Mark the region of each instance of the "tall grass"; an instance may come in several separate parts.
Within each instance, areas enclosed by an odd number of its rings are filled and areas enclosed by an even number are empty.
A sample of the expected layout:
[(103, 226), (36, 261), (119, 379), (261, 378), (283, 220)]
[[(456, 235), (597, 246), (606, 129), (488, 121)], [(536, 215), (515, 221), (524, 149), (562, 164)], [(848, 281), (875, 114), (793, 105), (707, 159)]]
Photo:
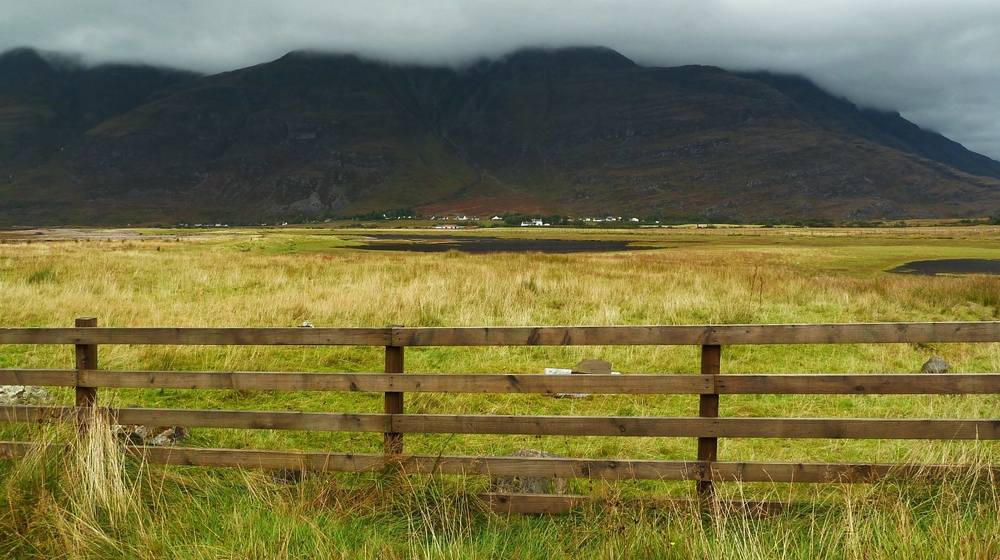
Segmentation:
[[(316, 326), (737, 323), (758, 322), (989, 320), (1000, 318), (1000, 284), (995, 277), (907, 277), (880, 271), (913, 259), (993, 255), (998, 236), (923, 236), (909, 229), (894, 240), (882, 232), (839, 237), (697, 231), (650, 240), (674, 248), (636, 253), (561, 255), (372, 254), (342, 248), (345, 240), (307, 233), (188, 240), (62, 242), (0, 245), (0, 326), (69, 326), (77, 316), (95, 315), (102, 326), (295, 326), (307, 319)], [(67, 453), (42, 453), (40, 447), (20, 460), (0, 462), (0, 557), (349, 558), (616, 558), (995, 557), (999, 506), (993, 481), (977, 470), (946, 480), (890, 480), (870, 486), (719, 485), (721, 500), (772, 499), (794, 502), (781, 516), (757, 517), (728, 512), (704, 519), (696, 508), (649, 503), (649, 496), (691, 496), (687, 483), (573, 481), (573, 490), (597, 496), (595, 505), (559, 518), (493, 515), (480, 510), (473, 495), (487, 486), (480, 477), (403, 477), (394, 473), (314, 474), (295, 484), (278, 481), (267, 472), (148, 466), (124, 459), (97, 416), (85, 439), (59, 428), (0, 425), (0, 438), (69, 444)], [(959, 371), (1000, 371), (1000, 345), (856, 345), (724, 348), (723, 372), (914, 372), (931, 353), (941, 354)], [(382, 366), (380, 348), (251, 348), (102, 346), (101, 367), (112, 369), (378, 371)], [(692, 373), (698, 370), (694, 348), (573, 348), (407, 349), (408, 372), (539, 372), (546, 366), (568, 367), (584, 356), (608, 359), (623, 373)], [(997, 418), (996, 396), (796, 396), (724, 397), (723, 415)], [(986, 443), (722, 440), (722, 460), (842, 460), (996, 464), (997, 446)], [(577, 400), (513, 395), (420, 395), (407, 395), (408, 412), (695, 415), (697, 400), (684, 396), (595, 397)], [(691, 459), (694, 441), (680, 439), (414, 435), (407, 438), (408, 452), (504, 454), (520, 447), (540, 448), (569, 456)], [(273, 392), (101, 390), (101, 404), (213, 408), (378, 411), (380, 396)], [(206, 430), (194, 432), (190, 445), (377, 451), (378, 435)], [(72, 367), (70, 349), (41, 346), (10, 346), (0, 349), (0, 367)], [(287, 243), (301, 239), (310, 252), (286, 252)], [(56, 391), (58, 400), (71, 402), (70, 391)]]
[[(811, 500), (800, 500), (778, 515), (760, 516), (736, 513), (722, 506), (712, 517), (704, 517), (694, 506), (632, 502), (606, 497), (572, 513), (554, 518), (489, 514), (478, 507), (458, 481), (428, 480), (415, 477), (405, 481), (387, 474), (352, 478), (317, 476), (293, 486), (280, 484), (259, 473), (126, 471), (126, 482), (139, 488), (127, 523), (117, 525), (82, 514), (72, 500), (75, 457), (49, 469), (48, 487), (36, 501), (7, 500), (1, 520), (0, 549), (4, 557), (267, 558), (753, 558), (993, 558), (1000, 551), (995, 536), (1000, 529), (995, 513), (1000, 506), (992, 481), (970, 477), (924, 483), (888, 481), (875, 485), (843, 488), (834, 493), (816, 488)], [(11, 467), (18, 471), (35, 470), (22, 461)], [(12, 522), (15, 513), (21, 516), (21, 524)]]

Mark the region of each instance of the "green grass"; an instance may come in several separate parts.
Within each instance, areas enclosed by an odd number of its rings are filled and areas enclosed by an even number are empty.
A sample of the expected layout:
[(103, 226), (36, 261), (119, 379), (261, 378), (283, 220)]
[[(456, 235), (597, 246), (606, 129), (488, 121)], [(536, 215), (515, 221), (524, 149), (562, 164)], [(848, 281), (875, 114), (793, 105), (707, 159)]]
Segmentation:
[[(875, 485), (839, 489), (834, 494), (818, 487), (779, 516), (759, 517), (724, 513), (712, 518), (703, 517), (691, 506), (661, 507), (632, 500), (620, 488), (594, 488), (599, 498), (593, 505), (564, 516), (500, 516), (483, 512), (468, 494), (468, 480), (422, 477), (402, 479), (390, 473), (367, 475), (314, 475), (297, 484), (279, 484), (264, 473), (194, 469), (142, 472), (132, 462), (120, 466), (122, 502), (87, 503), (80, 497), (65, 472), (72, 469), (72, 459), (61, 462), (51, 458), (3, 472), (8, 484), (6, 511), (0, 517), (7, 529), (2, 540), (7, 557), (41, 556), (171, 558), (685, 558), (697, 557), (728, 558), (884, 558), (993, 557), (998, 551), (994, 536), (998, 528), (993, 480), (970, 479), (924, 484), (892, 480)], [(770, 498), (784, 498), (777, 489), (765, 493)]]
[[(230, 231), (220, 235), (103, 241), (11, 242), (0, 245), (0, 326), (69, 326), (77, 316), (96, 315), (101, 326), (295, 326), (307, 319), (317, 326), (727, 323), (955, 320), (1000, 319), (1000, 279), (993, 277), (912, 277), (884, 273), (887, 268), (922, 258), (993, 257), (1000, 237), (996, 228), (901, 228), (897, 230), (678, 230), (490, 230), (502, 236), (534, 235), (633, 240), (671, 248), (629, 253), (546, 255), (387, 254), (352, 250), (358, 231), (314, 229)], [(889, 480), (872, 486), (757, 484), (720, 484), (722, 499), (777, 499), (794, 504), (780, 515), (762, 518), (732, 514), (706, 519), (690, 507), (653, 507), (652, 497), (691, 497), (690, 483), (572, 481), (570, 490), (596, 496), (594, 505), (560, 517), (502, 516), (481, 511), (472, 495), (489, 485), (484, 477), (402, 477), (390, 472), (359, 474), (315, 474), (296, 484), (277, 482), (267, 472), (156, 466), (112, 461), (114, 444), (106, 441), (94, 461), (69, 452), (0, 463), (0, 557), (353, 558), (691, 558), (796, 558), (995, 557), (998, 501), (991, 481), (968, 476), (936, 481)], [(913, 372), (933, 353), (944, 356), (958, 372), (1000, 372), (1000, 345), (946, 344), (938, 345), (746, 346), (723, 349), (722, 373)], [(99, 351), (102, 369), (379, 372), (382, 348), (105, 346)], [(407, 372), (540, 372), (545, 367), (569, 367), (584, 357), (607, 359), (623, 373), (696, 373), (697, 347), (572, 347), (568, 348), (411, 348), (406, 351)], [(998, 418), (998, 396), (767, 396), (723, 396), (722, 416)], [(943, 442), (727, 439), (720, 441), (721, 460), (864, 461), (996, 464), (998, 449), (992, 442)], [(697, 413), (697, 396), (596, 396), (583, 399), (553, 399), (542, 396), (409, 394), (407, 412), (691, 416)], [(542, 449), (573, 457), (694, 459), (695, 441), (682, 438), (652, 438), (407, 435), (408, 453), (505, 454), (520, 448)], [(381, 410), (381, 394), (101, 389), (100, 403), (121, 406), (364, 412)], [(187, 446), (378, 452), (381, 435), (196, 429)], [(71, 348), (11, 344), (0, 349), (0, 368), (71, 368)], [(67, 427), (1, 425), (0, 440), (75, 442)], [(103, 499), (84, 493), (92, 464), (101, 464), (109, 492)], [(53, 390), (62, 405), (73, 401), (71, 389)]]

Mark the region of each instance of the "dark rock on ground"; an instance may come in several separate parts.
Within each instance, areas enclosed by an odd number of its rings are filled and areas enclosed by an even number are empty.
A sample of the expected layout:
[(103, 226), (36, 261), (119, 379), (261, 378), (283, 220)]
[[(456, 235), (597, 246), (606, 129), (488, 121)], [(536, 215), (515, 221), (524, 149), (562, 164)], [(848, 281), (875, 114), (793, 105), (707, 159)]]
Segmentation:
[(921, 373), (948, 373), (950, 366), (946, 361), (938, 356), (933, 356), (926, 362), (925, 362), (921, 368)]
[(185, 427), (160, 427), (137, 425), (117, 425), (115, 429), (117, 436), (128, 444), (135, 445), (168, 446), (180, 444), (190, 436), (190, 430)]

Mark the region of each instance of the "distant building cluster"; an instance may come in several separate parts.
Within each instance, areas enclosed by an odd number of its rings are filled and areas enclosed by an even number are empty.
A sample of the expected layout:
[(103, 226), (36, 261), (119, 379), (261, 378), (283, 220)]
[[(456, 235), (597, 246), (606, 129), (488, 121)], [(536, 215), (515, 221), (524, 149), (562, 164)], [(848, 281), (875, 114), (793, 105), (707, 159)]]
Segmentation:
[(228, 228), (230, 224), (226, 223), (201, 223), (189, 224), (185, 222), (181, 222), (177, 225), (180, 227), (185, 227), (208, 228)]
[(549, 226), (552, 224), (546, 223), (541, 219), (529, 219), (521, 222), (520, 226), (523, 227)]
[[(427, 217), (409, 215), (389, 216), (383, 213), (381, 219), (388, 220), (425, 219), (433, 221), (447, 222), (434, 225), (434, 229), (465, 229), (477, 227), (480, 221), (485, 221), (523, 227), (547, 227), (556, 223), (565, 225), (574, 223), (585, 224), (624, 222), (639, 224), (645, 222), (651, 224), (659, 224), (659, 221), (643, 220), (637, 217), (606, 216), (602, 217), (591, 217), (553, 216), (551, 220), (547, 221), (543, 218), (523, 218), (518, 214), (494, 215), (488, 218), (482, 218), (463, 214), (439, 216), (435, 215)], [(178, 227), (211, 228), (229, 228), (229, 223), (196, 223), (178, 222)], [(263, 222), (253, 222), (242, 225), (259, 226), (286, 226), (290, 223), (284, 220), (271, 223)], [(325, 223), (332, 223), (332, 218), (311, 220), (296, 220), (296, 224)]]
[[(581, 218), (567, 217), (563, 219), (563, 223), (568, 222), (599, 223), (606, 222), (617, 222), (642, 223), (641, 219), (637, 217), (606, 216), (604, 217), (585, 217)], [(478, 216), (469, 216), (462, 214), (451, 216), (441, 216), (433, 215), (426, 218), (433, 221), (466, 222), (478, 222), (482, 219)], [(553, 225), (541, 218), (529, 218), (520, 222), (520, 227), (541, 227)], [(499, 215), (494, 215), (487, 219), (492, 222), (504, 222), (505, 218)], [(433, 226), (439, 229), (454, 229), (461, 226), (449, 227), (446, 225)], [(649, 221), (649, 223), (659, 224), (659, 221)]]
[[(481, 219), (477, 216), (469, 217), (462, 214), (452, 216), (433, 216), (433, 215), (428, 218), (431, 220), (439, 220), (462, 221), (478, 221)], [(497, 216), (492, 219), (502, 219)]]

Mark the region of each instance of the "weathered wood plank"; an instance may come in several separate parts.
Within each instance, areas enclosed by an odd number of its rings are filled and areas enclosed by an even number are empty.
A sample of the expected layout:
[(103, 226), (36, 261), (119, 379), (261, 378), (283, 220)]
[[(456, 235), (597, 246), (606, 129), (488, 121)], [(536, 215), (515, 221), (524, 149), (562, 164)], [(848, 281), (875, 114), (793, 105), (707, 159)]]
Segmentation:
[[(701, 374), (712, 378), (713, 387), (718, 386), (718, 379), (721, 369), (721, 345), (706, 345), (701, 347)], [(697, 448), (697, 460), (704, 462), (712, 462), (718, 459), (718, 439), (714, 437), (699, 437)], [(717, 418), (719, 414), (719, 396), (715, 390), (710, 394), (702, 394), (699, 398), (699, 416), (703, 418)], [(710, 480), (700, 480), (696, 486), (696, 491), (699, 498), (704, 499), (714, 495), (714, 483)]]
[(567, 478), (575, 477), (621, 479), (690, 480), (709, 472), (707, 465), (683, 461), (640, 461), (593, 459), (561, 459), (518, 457), (443, 456), (437, 455), (404, 455), (389, 457), (383, 454), (365, 454), (260, 450), (202, 449), (175, 447), (130, 447), (128, 453), (146, 458), (149, 462), (180, 465), (330, 471), (378, 471), (390, 464), (408, 474), (435, 474), (556, 477)]
[(32, 453), (54, 453), (63, 452), (69, 447), (67, 444), (51, 443), (25, 442), (5, 441), (0, 441), (0, 460), (13, 460), (20, 459), (27, 456)]
[[(80, 371), (80, 384), (84, 386), (107, 387), (207, 389), (319, 391), (487, 393), (534, 393), (552, 395), (563, 393), (617, 394), (697, 394), (712, 391), (711, 379), (698, 375), (584, 375), (548, 376), (537, 374), (406, 374), (360, 373), (210, 372), (132, 371), (101, 371)], [(23, 377), (28, 378), (33, 370), (9, 370)], [(62, 379), (52, 373), (51, 379)], [(0, 370), (1, 380), (5, 370)]]
[[(395, 346), (385, 346), (385, 374), (402, 374), (404, 370), (404, 348)], [(404, 392), (397, 390), (384, 392), (384, 413), (389, 414), (402, 414), (404, 410)], [(383, 438), (383, 445), (384, 453), (388, 455), (400, 455), (403, 451), (403, 434), (386, 432)]]
[(987, 374), (851, 374), (843, 375), (809, 374), (734, 375), (720, 376), (716, 381), (716, 388), (719, 394), (993, 394), (1000, 393), (1000, 374), (991, 373)]
[(403, 346), (564, 345), (661, 345), (796, 344), (960, 342), (1000, 342), (1000, 322), (939, 322), (935, 323), (857, 323), (835, 324), (635, 326), (470, 327), (334, 328), (103, 328), (0, 328), (0, 344), (157, 344), (180, 345), (384, 345)]
[(592, 498), (588, 496), (561, 494), (515, 494), (481, 493), (476, 495), (485, 508), (499, 514), (562, 514), (591, 502)]
[[(648, 460), (412, 455), (389, 458), (382, 454), (368, 454), (171, 447), (129, 447), (124, 448), (127, 454), (153, 463), (178, 465), (323, 471), (379, 471), (390, 465), (408, 474), (488, 475), (509, 476), (673, 481), (700, 480), (756, 482), (833, 483), (869, 483), (888, 477), (936, 479), (963, 474), (976, 470), (991, 476), (1000, 475), (1000, 467), (975, 465), (929, 465), (870, 463), (706, 462), (666, 460)], [(0, 443), (0, 459), (16, 459), (42, 446), (52, 453), (67, 449), (67, 444), (44, 444), (6, 441)]]
[[(219, 428), (366, 432), (386, 432), (390, 426), (389, 415), (375, 414), (251, 411), (179, 409), (136, 408), (113, 408), (109, 410), (111, 420), (123, 424)], [(0, 406), (0, 421), (15, 422), (66, 422), (75, 420), (80, 412), (74, 407), (15, 406)]]
[[(111, 410), (112, 415), (124, 424), (180, 425), (194, 427), (339, 431), (414, 433), (500, 434), (656, 437), (812, 438), (887, 439), (999, 439), (1000, 422), (993, 420), (940, 420), (733, 418), (591, 417), (471, 415), (387, 414), (362, 414), (124, 408)], [(73, 407), (0, 406), (0, 419), (19, 422), (42, 422), (76, 417)]]
[[(131, 408), (110, 409), (111, 417), (124, 424), (175, 425), (193, 427), (370, 432), (548, 435), (651, 437), (807, 438), (854, 439), (930, 439), (991, 440), (1000, 439), (1000, 420), (888, 419), (868, 419), (714, 418), (617, 417), (395, 414), (371, 414)], [(77, 413), (73, 407), (0, 406), (0, 421), (17, 422), (42, 422), (74, 419)]]
[(143, 459), (151, 463), (177, 465), (220, 467), (253, 468), (316, 471), (359, 472), (383, 470), (389, 462), (384, 454), (362, 454), (261, 450), (202, 448), (128, 446), (125, 451), (131, 456)]
[[(923, 477), (935, 479), (964, 472), (973, 467), (952, 465), (867, 464), (863, 463), (800, 463), (778, 462), (718, 462), (711, 465), (713, 481), (763, 482), (830, 483), (870, 483), (889, 477), (898, 477), (912, 480)], [(1000, 473), (1000, 468), (990, 467), (995, 473)]]
[(801, 419), (779, 418), (696, 418), (618, 417), (428, 415), (412, 414), (392, 416), (393, 431), (407, 433), (517, 434), (542, 435), (664, 437), (800, 438), (863, 439), (944, 439), (987, 440), (1000, 439), (1000, 420), (878, 419)]
[[(707, 394), (713, 391), (711, 378), (700, 375), (654, 374), (547, 376), (535, 374), (414, 374), (245, 372), (121, 371), (99, 370), (79, 372), (80, 386), (93, 387), (317, 391), (488, 393), (532, 393), (552, 395), (562, 393), (619, 394)], [(720, 376), (715, 382), (715, 390), (721, 394), (1000, 394), (1000, 373), (979, 374), (765, 374)], [(47, 370), (9, 369), (0, 371), (0, 384), (15, 385), (75, 386), (76, 370)]]
[(375, 346), (391, 344), (391, 331), (386, 328), (156, 328), (126, 328), (96, 327), (92, 328), (0, 328), (0, 344), (145, 344), (168, 345), (364, 345)]
[[(701, 375), (655, 374), (548, 376), (536, 374), (420, 374), (240, 372), (124, 371), (96, 370), (79, 372), (80, 386), (92, 387), (321, 391), (487, 393), (532, 393), (552, 395), (562, 393), (619, 394), (707, 394), (713, 392), (712, 379)], [(720, 376), (715, 382), (716, 392), (722, 394), (1000, 394), (1000, 373), (979, 374), (765, 374)], [(76, 370), (50, 370), (0, 369), (0, 385), (75, 386)]]
[(23, 423), (41, 423), (74, 422), (82, 416), (76, 407), (51, 406), (19, 406), (5, 405), (0, 407), (0, 422)]
[(36, 370), (26, 369), (0, 369), (0, 385), (23, 385), (46, 386), (67, 386), (71, 387), (76, 385), (76, 370), (44, 370), (40, 369)]
[(698, 462), (694, 461), (461, 456), (411, 455), (388, 458), (382, 454), (363, 454), (256, 450), (131, 447), (126, 452), (152, 462), (178, 465), (328, 471), (379, 471), (389, 464), (407, 474), (475, 475), (632, 480), (689, 481), (712, 480), (720, 482), (849, 483), (872, 483), (887, 477), (939, 479), (946, 476), (957, 476), (977, 469), (984, 475), (1000, 476), (1000, 467), (975, 465), (925, 465), (881, 463)]
[(408, 346), (490, 346), (573, 345), (698, 345), (875, 343), (962, 342), (1000, 342), (1000, 322), (939, 322), (935, 323), (856, 323), (834, 324), (736, 325), (634, 326), (462, 327), (393, 328), (392, 337), (395, 345)]
[[(86, 369), (93, 370), (98, 370), (98, 346), (94, 344), (79, 344), (75, 345), (76, 365), (77, 371)], [(75, 389), (75, 404), (79, 407), (83, 406), (88, 407), (92, 407), (97, 403), (98, 387), (87, 387), (77, 385)], [(84, 327), (88, 327), (92, 328), (97, 326), (97, 319), (93, 317), (76, 318), (75, 326), (79, 328)], [(78, 430), (81, 435), (85, 430), (85, 426), (81, 423)]]
[(122, 424), (142, 424), (146, 425), (249, 429), (301, 430), (310, 431), (386, 432), (390, 425), (388, 415), (379, 414), (251, 411), (129, 408), (112, 409), (112, 417)]

